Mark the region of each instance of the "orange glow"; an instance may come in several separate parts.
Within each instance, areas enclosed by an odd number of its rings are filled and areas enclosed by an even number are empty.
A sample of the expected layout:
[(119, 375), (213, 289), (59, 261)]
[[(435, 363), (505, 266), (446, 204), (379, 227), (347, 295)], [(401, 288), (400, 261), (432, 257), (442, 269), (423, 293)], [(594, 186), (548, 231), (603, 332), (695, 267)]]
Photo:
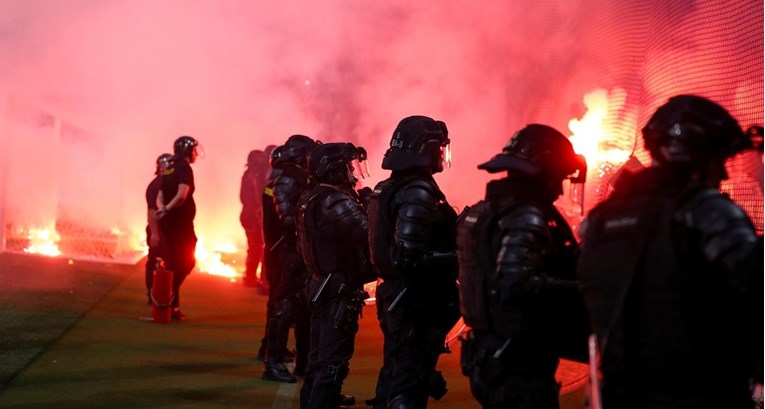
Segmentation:
[(215, 245), (212, 250), (208, 250), (204, 244), (202, 238), (199, 238), (196, 248), (195, 253), (197, 267), (199, 271), (218, 276), (227, 277), (234, 281), (242, 275), (233, 267), (223, 261), (223, 255), (229, 255), (237, 253), (236, 246), (230, 243), (223, 243)]
[(27, 231), (27, 237), (30, 245), (22, 250), (26, 253), (44, 255), (54, 257), (61, 255), (61, 251), (59, 249), (57, 244), (61, 238), (59, 234), (52, 228), (38, 229), (34, 228)]
[(610, 93), (603, 89), (597, 89), (586, 94), (583, 99), (588, 110), (581, 119), (570, 119), (568, 126), (572, 133), (570, 139), (576, 153), (586, 156), (589, 169), (596, 169), (603, 163), (620, 164), (626, 161), (631, 152), (623, 149), (607, 147), (614, 134), (606, 125), (606, 120), (623, 107), (627, 92), (621, 89), (615, 89)]

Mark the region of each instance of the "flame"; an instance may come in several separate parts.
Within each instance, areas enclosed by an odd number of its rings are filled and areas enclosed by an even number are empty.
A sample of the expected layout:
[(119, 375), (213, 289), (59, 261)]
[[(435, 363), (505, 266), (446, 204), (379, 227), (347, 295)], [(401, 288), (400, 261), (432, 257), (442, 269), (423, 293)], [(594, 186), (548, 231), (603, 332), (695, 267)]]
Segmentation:
[(199, 271), (218, 276), (229, 277), (231, 281), (235, 281), (237, 277), (241, 276), (234, 267), (224, 262), (223, 257), (224, 254), (235, 254), (237, 251), (236, 246), (230, 243), (221, 243), (214, 246), (212, 251), (208, 250), (203, 243), (202, 237), (197, 242), (195, 253), (197, 267)]
[(30, 245), (22, 250), (26, 253), (44, 255), (54, 257), (61, 255), (61, 252), (57, 244), (61, 238), (54, 228), (45, 228), (41, 229), (33, 228), (27, 232), (27, 237)]
[(589, 169), (598, 169), (603, 163), (618, 164), (624, 163), (632, 152), (622, 149), (610, 147), (608, 142), (613, 142), (613, 133), (606, 127), (606, 120), (612, 117), (623, 107), (627, 92), (621, 89), (615, 89), (610, 93), (604, 89), (598, 89), (588, 93), (584, 96), (583, 101), (588, 110), (581, 119), (571, 119), (568, 125), (571, 132), (570, 140), (576, 152), (586, 157)]

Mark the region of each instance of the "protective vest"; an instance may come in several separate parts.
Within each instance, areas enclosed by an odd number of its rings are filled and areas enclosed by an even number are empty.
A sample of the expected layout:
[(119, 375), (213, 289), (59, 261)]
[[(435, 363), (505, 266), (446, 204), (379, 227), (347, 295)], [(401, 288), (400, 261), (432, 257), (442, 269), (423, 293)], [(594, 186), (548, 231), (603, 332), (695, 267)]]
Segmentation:
[[(332, 206), (334, 202), (341, 200), (353, 201), (361, 209), (362, 205), (348, 195), (332, 187), (326, 186), (319, 186), (303, 195), (298, 203), (297, 224), (297, 232), (299, 239), (300, 250), (309, 272), (318, 276), (323, 277), (329, 274), (340, 274), (345, 278), (345, 282), (354, 285), (358, 285), (375, 280), (371, 267), (368, 245), (365, 239), (361, 241), (346, 237), (341, 237), (337, 231), (332, 230), (332, 225), (327, 229), (319, 229), (317, 221), (321, 219), (326, 219), (332, 216), (329, 212), (341, 211), (344, 207)], [(360, 229), (364, 225), (364, 220), (356, 220)], [(352, 216), (352, 212), (348, 211), (347, 217)], [(360, 218), (364, 213), (359, 213)]]
[(710, 338), (715, 331), (702, 330), (715, 327), (710, 300), (695, 299), (693, 294), (714, 293), (710, 289), (699, 292), (697, 288), (710, 285), (702, 260), (703, 254), (682, 255), (678, 248), (694, 238), (684, 236), (677, 220), (677, 209), (700, 191), (698, 187), (683, 190), (643, 189), (624, 193), (617, 191), (589, 215), (583, 238), (585, 245), (578, 270), (594, 329), (604, 345), (602, 370), (621, 372), (628, 369), (629, 362), (639, 357), (641, 369), (662, 373), (661, 368), (675, 367), (691, 369), (695, 360), (691, 338)]
[[(437, 206), (441, 217), (431, 225), (433, 240), (426, 251), (447, 253), (455, 251), (456, 245), (456, 233), (455, 224), (458, 216), (452, 207), (446, 202), (445, 197), (433, 179), (426, 178), (421, 175), (414, 174), (398, 178), (391, 178), (378, 184), (369, 198), (369, 241), (372, 261), (378, 275), (382, 277), (401, 274), (394, 264), (393, 251), (396, 215), (393, 213), (394, 201), (401, 188), (416, 180), (427, 183), (438, 200)], [(430, 263), (426, 262), (417, 268), (426, 269), (443, 267), (436, 265), (445, 261), (432, 258)], [(444, 272), (456, 278), (457, 266), (453, 257), (451, 264), (454, 264)]]
[(552, 246), (547, 249), (546, 273), (550, 282), (542, 282), (548, 288), (556, 288), (556, 291), (547, 291), (539, 310), (533, 312), (535, 321), (543, 321), (559, 356), (586, 362), (586, 338), (589, 332), (585, 308), (574, 285), (574, 275), (578, 251), (575, 238), (568, 225), (552, 204), (542, 205), (510, 196), (482, 201), (471, 207), (458, 226), (459, 271), (461, 311), (466, 323), (477, 331), (490, 332), (503, 338), (514, 338), (527, 329), (530, 311), (522, 311), (514, 306), (500, 305), (500, 276), (497, 272), (497, 254), (501, 240), (497, 227), (501, 218), (520, 205), (530, 205), (542, 211), (550, 231)]
[(460, 298), (461, 302), (460, 310), (466, 324), (475, 330), (489, 332), (492, 327), (489, 311), (489, 303), (490, 285), (488, 279), (496, 268), (496, 256), (492, 254), (491, 238), (493, 229), (497, 221), (497, 215), (501, 213), (501, 209), (507, 209), (516, 202), (511, 199), (506, 199), (499, 202), (487, 201), (482, 201), (470, 207), (457, 228), (457, 242), (459, 266)]

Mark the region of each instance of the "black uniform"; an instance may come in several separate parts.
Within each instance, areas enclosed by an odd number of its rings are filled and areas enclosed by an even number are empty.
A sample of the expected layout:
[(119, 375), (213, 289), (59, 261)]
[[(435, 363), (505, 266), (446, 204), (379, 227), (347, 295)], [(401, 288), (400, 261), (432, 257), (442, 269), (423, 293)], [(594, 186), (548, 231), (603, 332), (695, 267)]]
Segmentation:
[[(153, 275), (156, 264), (156, 258), (161, 257), (162, 253), (161, 246), (163, 244), (161, 240), (159, 246), (150, 246), (152, 233), (149, 225), (146, 226), (146, 242), (149, 247), (145, 269), (145, 283), (147, 291), (147, 294), (150, 294), (153, 283)], [(156, 203), (157, 197), (161, 189), (161, 175), (156, 175), (146, 188), (145, 197), (148, 211), (156, 211), (158, 208)], [(160, 232), (154, 232), (158, 234)]]
[(343, 190), (335, 186), (321, 184), (303, 195), (299, 204), (298, 221), (298, 232), (300, 249), (312, 277), (306, 289), (306, 297), (310, 301), (311, 321), (311, 346), (304, 384), (301, 391), (301, 408), (337, 408), (343, 382), (349, 371), (349, 364), (354, 348), (354, 341), (358, 328), (358, 319), (367, 294), (362, 289), (363, 283), (375, 280), (369, 260), (367, 238), (367, 215), (357, 195), (351, 189)]
[(715, 189), (680, 179), (660, 168), (649, 168), (635, 175), (625, 174), (611, 196), (588, 215), (583, 238), (584, 251), (579, 270), (579, 276), (595, 330), (604, 346), (601, 367), (604, 379), (602, 392), (604, 407), (635, 408), (752, 408), (747, 380), (755, 376), (754, 365), (759, 366), (759, 382), (762, 382), (763, 322), (762, 242), (758, 243), (750, 220), (740, 208)]
[(586, 361), (586, 342), (589, 330), (585, 307), (574, 280), (578, 245), (568, 224), (552, 203), (562, 194), (562, 182), (567, 179), (583, 182), (574, 176), (585, 171), (586, 164), (563, 134), (548, 125), (530, 124), (515, 133), (500, 153), (477, 167), (493, 173), (507, 171), (508, 177), (488, 183), (485, 199), (470, 208), (458, 227), (461, 313), (472, 330), (462, 342), (462, 371), (469, 378), (473, 395), (486, 408), (531, 409), (558, 409), (558, 388), (554, 376), (561, 356)]
[(586, 314), (574, 281), (578, 245), (567, 223), (555, 207), (547, 194), (540, 194), (539, 185), (522, 176), (489, 182), (485, 200), (471, 207), (460, 224), (458, 234), (460, 273), (461, 310), (466, 323), (473, 331), (463, 343), (462, 365), (464, 374), (470, 378), (471, 391), (485, 408), (541, 409), (558, 409), (558, 387), (555, 377), (559, 357), (574, 349), (563, 341), (574, 339), (579, 341), (578, 360), (586, 360), (585, 348), (588, 331)]
[(379, 320), (384, 339), (384, 360), (377, 383), (375, 407), (384, 407), (388, 401), (411, 402), (418, 407), (425, 407), (429, 396), (439, 399), (446, 393), (445, 382), (440, 372), (435, 370), (438, 358), (445, 350), (445, 336), (459, 318), (458, 294), (456, 284), (457, 275), (455, 225), (457, 215), (446, 199), (428, 170), (414, 168), (403, 171), (394, 171), (390, 178), (377, 185), (370, 199), (370, 244), (376, 269), (383, 281), (378, 286), (376, 294)]
[(651, 155), (653, 166), (633, 174), (625, 173), (618, 181), (611, 196), (593, 210), (584, 222), (582, 252), (577, 272), (601, 350), (602, 398), (604, 408), (752, 408), (749, 379), (763, 384), (763, 245), (744, 211), (719, 191), (720, 182), (727, 178), (726, 159), (752, 147), (752, 142), (742, 131), (737, 121), (719, 104), (700, 96), (678, 94), (659, 107), (642, 130), (644, 145)]
[(177, 159), (161, 179), (161, 190), (166, 204), (176, 195), (180, 184), (186, 184), (189, 188), (188, 196), (182, 204), (166, 213), (159, 223), (161, 231), (165, 240), (167, 252), (166, 256), (167, 268), (173, 272), (173, 289), (174, 297), (172, 303), (172, 308), (178, 308), (180, 301), (180, 288), (183, 282), (193, 269), (196, 263), (195, 254), (197, 239), (194, 228), (194, 220), (196, 212), (196, 207), (193, 195), (195, 188), (193, 171), (188, 161), (181, 159)]
[(280, 279), (270, 298), (271, 315), (268, 324), (266, 361), (272, 364), (284, 361), (283, 353), (287, 345), (289, 330), (293, 322), (295, 326), (296, 348), (296, 368), (305, 368), (310, 342), (310, 324), (306, 300), (303, 293), (308, 277), (307, 269), (297, 248), (297, 239), (295, 228), (296, 206), (301, 195), (307, 188), (307, 178), (306, 171), (296, 166), (290, 166), (282, 169), (281, 173), (274, 180), (271, 189), (275, 211), (278, 216), (280, 236), (269, 249), (274, 257), (274, 268), (279, 270)]

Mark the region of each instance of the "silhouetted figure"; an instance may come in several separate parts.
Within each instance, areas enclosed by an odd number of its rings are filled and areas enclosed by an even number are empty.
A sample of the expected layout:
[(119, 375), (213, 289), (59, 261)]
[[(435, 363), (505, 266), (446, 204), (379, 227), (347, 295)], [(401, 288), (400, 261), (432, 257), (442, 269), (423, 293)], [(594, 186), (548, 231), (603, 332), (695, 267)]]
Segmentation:
[(752, 146), (736, 121), (722, 106), (708, 99), (692, 95), (679, 95), (671, 98), (654, 113), (642, 131), (644, 143), (652, 158), (652, 166), (620, 178), (612, 194), (589, 214), (582, 229), (583, 240), (578, 275), (601, 350), (602, 392), (603, 408), (643, 408), (751, 408), (750, 378), (762, 385), (763, 340), (763, 246), (745, 212), (717, 189), (726, 177), (725, 160)]
[(174, 143), (173, 164), (162, 177), (161, 188), (158, 198), (158, 205), (157, 216), (163, 237), (166, 241), (166, 260), (167, 268), (173, 272), (173, 283), (172, 320), (185, 320), (186, 316), (180, 311), (180, 289), (183, 282), (193, 269), (196, 263), (195, 254), (197, 239), (194, 228), (194, 220), (196, 213), (196, 206), (193, 196), (195, 188), (193, 171), (190, 165), (195, 162), (198, 155), (199, 141), (189, 136), (180, 136)]
[(149, 248), (145, 268), (145, 283), (147, 291), (148, 304), (152, 304), (151, 297), (151, 291), (156, 260), (162, 254), (161, 246), (162, 242), (161, 237), (161, 233), (156, 214), (158, 209), (157, 200), (161, 187), (161, 179), (162, 175), (172, 163), (172, 154), (165, 153), (156, 158), (154, 177), (147, 187), (145, 194), (147, 206), (147, 213), (146, 242)]
[(272, 199), (270, 204), (266, 205), (267, 200), (264, 196), (264, 232), (266, 237), (267, 249), (273, 258), (272, 267), (278, 271), (279, 281), (269, 298), (269, 319), (266, 337), (265, 369), (263, 373), (263, 379), (292, 383), (296, 381), (296, 377), (283, 365), (290, 327), (294, 322), (296, 342), (296, 362), (295, 371), (297, 375), (303, 375), (306, 367), (310, 340), (310, 321), (307, 304), (303, 291), (308, 278), (307, 270), (297, 247), (297, 238), (295, 228), (296, 206), (301, 195), (308, 187), (307, 160), (310, 153), (318, 144), (312, 139), (303, 135), (293, 135), (281, 146), (275, 149), (271, 157), (271, 167), (280, 170), (266, 189), (266, 195)]
[(472, 329), (462, 341), (462, 370), (469, 377), (473, 396), (486, 408), (531, 409), (558, 409), (559, 389), (555, 376), (560, 357), (574, 355), (580, 361), (587, 362), (587, 338), (590, 332), (585, 307), (574, 280), (579, 247), (570, 227), (553, 203), (562, 193), (563, 180), (579, 177), (582, 183), (587, 170), (584, 158), (576, 155), (569, 140), (555, 129), (545, 125), (531, 123), (512, 136), (502, 152), (477, 167), (492, 173), (507, 171), (507, 177), (487, 183), (485, 199), (470, 207), (458, 226), (458, 243), (461, 311), (466, 323)]
[(334, 409), (340, 405), (353, 404), (356, 400), (341, 393), (342, 385), (349, 372), (349, 362), (353, 354), (355, 336), (358, 330), (358, 319), (368, 294), (363, 290), (363, 283), (374, 281), (376, 277), (371, 266), (367, 236), (367, 214), (354, 187), (357, 181), (355, 174), (360, 174), (362, 168), (357, 164), (366, 158), (366, 152), (349, 143), (327, 143), (319, 146), (312, 152), (309, 163), (309, 171), (313, 187), (303, 194), (298, 204), (297, 225), (299, 248), (311, 277), (306, 290), (311, 316), (311, 338), (309, 358), (301, 394), (301, 408), (321, 409)]
[(262, 194), (266, 184), (266, 177), (269, 170), (269, 161), (264, 151), (260, 150), (252, 150), (248, 155), (246, 168), (242, 176), (240, 186), (240, 201), (242, 205), (242, 210), (240, 214), (240, 222), (245, 231), (248, 246), (243, 281), (245, 286), (262, 288), (266, 294), (268, 284), (263, 273), (264, 269), (262, 269), (260, 278), (257, 273), (263, 257), (264, 249), (262, 222)]
[(377, 185), (369, 200), (369, 239), (373, 262), (377, 273), (383, 280), (376, 291), (378, 317), (384, 338), (384, 361), (378, 379), (375, 398), (368, 402), (377, 408), (426, 408), (429, 395), (439, 400), (446, 392), (446, 383), (440, 372), (435, 370), (439, 355), (445, 351), (445, 336), (459, 318), (458, 294), (456, 284), (457, 272), (455, 223), (457, 215), (433, 178), (433, 174), (443, 170), (443, 162), (450, 159), (448, 131), (444, 122), (421, 116), (412, 116), (403, 119), (396, 127), (381, 167), (392, 171), (390, 177)]

